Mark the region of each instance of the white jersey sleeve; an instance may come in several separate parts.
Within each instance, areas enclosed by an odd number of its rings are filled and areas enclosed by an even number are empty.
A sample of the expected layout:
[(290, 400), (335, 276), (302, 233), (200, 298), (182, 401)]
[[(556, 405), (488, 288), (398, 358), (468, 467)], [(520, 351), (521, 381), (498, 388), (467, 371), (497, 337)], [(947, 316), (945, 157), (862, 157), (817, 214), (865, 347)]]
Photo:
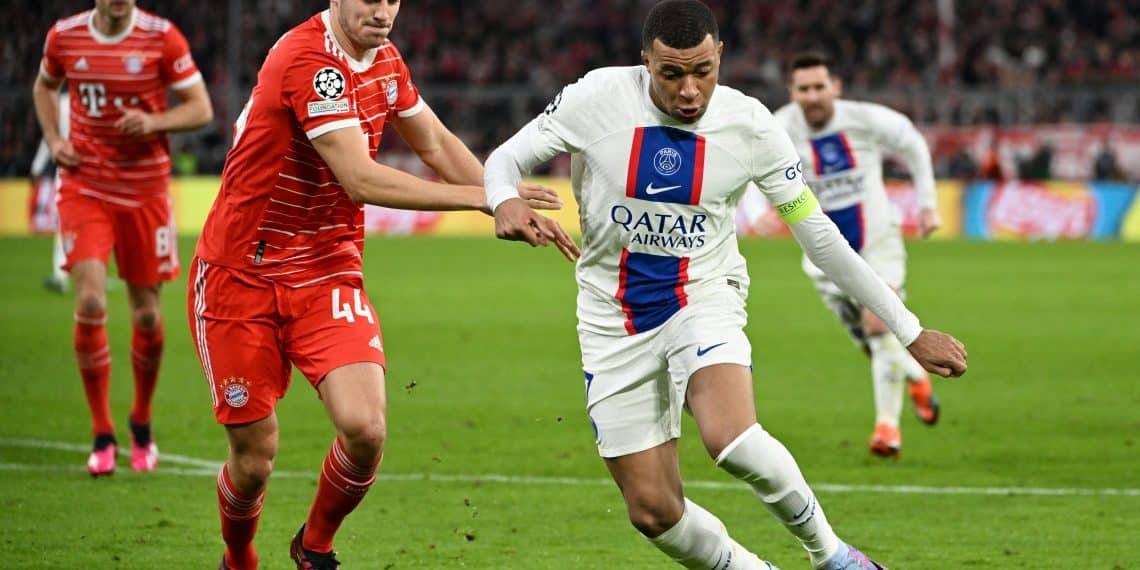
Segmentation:
[(880, 317), (905, 346), (916, 340), (922, 329), (918, 318), (906, 308), (902, 301), (894, 292), (850, 246), (831, 219), (826, 216), (802, 178), (802, 167), (790, 138), (769, 113), (758, 124), (758, 142), (754, 148), (754, 181), (788, 225), (809, 260), (818, 267), (845, 292)]
[(913, 180), (917, 195), (918, 203), (921, 208), (936, 208), (935, 183), (931, 154), (925, 139), (908, 117), (890, 108), (876, 104), (866, 104), (866, 110), (872, 119), (866, 123), (873, 128), (882, 146), (892, 151), (903, 159)]
[(566, 86), (557, 94), (540, 115), (531, 121), (490, 155), (485, 163), (485, 188), (488, 204), (492, 211), (505, 201), (519, 196), (517, 189), (524, 175), (528, 174), (534, 167), (547, 161), (562, 152), (577, 152), (588, 144), (590, 135), (588, 128), (591, 105), (591, 93), (595, 91), (588, 75), (577, 82)]

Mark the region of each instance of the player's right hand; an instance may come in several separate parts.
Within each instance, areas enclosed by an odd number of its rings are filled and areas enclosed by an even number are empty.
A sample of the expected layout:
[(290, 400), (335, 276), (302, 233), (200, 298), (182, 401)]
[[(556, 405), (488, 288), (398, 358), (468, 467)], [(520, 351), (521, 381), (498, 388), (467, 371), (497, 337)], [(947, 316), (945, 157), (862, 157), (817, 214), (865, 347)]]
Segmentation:
[(958, 377), (964, 375), (967, 369), (967, 353), (963, 344), (951, 335), (930, 329), (925, 329), (920, 334), (917, 339), (907, 347), (909, 352), (924, 369), (944, 377)]
[(580, 250), (563, 228), (554, 221), (538, 214), (521, 199), (510, 199), (499, 205), (494, 212), (496, 231), (496, 236), (500, 239), (516, 241), (524, 241), (535, 247), (549, 245), (552, 241), (569, 261), (575, 261), (580, 254)]
[(51, 145), (52, 158), (56, 165), (62, 168), (71, 169), (80, 165), (80, 158), (69, 140), (61, 138)]

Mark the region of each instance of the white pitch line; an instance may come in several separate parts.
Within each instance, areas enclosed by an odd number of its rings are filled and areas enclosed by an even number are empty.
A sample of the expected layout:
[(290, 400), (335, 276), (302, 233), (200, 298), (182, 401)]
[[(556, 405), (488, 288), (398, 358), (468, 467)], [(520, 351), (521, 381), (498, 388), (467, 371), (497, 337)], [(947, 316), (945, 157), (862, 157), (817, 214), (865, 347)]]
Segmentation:
[[(872, 485), (815, 483), (810, 486), (816, 491), (836, 493), (866, 493), (944, 495), (969, 495), (1074, 496), (1140, 496), (1140, 489), (1120, 488), (1078, 488), (930, 486), (902, 485)], [(498, 483), (512, 485), (590, 486), (609, 487), (614, 483), (607, 478), (594, 478), (510, 475), (489, 473), (480, 474), (386, 473), (377, 473), (377, 480), (472, 483)], [(181, 467), (162, 466), (152, 474), (160, 475), (203, 477), (216, 477), (222, 463), (188, 456), (161, 453), (161, 462)], [(0, 438), (0, 447), (16, 447), (89, 453), (90, 447), (78, 444), (21, 438)], [(23, 472), (87, 472), (84, 465), (0, 463), (0, 471)], [(684, 481), (685, 487), (706, 489), (740, 491), (746, 488), (743, 483), (701, 480)], [(315, 480), (318, 476), (314, 471), (273, 471), (272, 478), (293, 478)], [(119, 455), (129, 455), (124, 449)]]

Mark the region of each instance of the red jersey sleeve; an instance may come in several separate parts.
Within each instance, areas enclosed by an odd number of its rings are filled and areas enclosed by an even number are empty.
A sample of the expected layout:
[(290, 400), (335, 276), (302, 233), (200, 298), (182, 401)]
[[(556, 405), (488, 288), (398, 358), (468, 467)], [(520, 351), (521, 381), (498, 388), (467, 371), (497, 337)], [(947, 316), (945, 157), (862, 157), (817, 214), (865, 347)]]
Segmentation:
[(161, 71), (164, 80), (173, 89), (183, 89), (189, 87), (202, 79), (191, 52), (186, 38), (176, 26), (170, 24), (164, 35), (162, 52)]
[(337, 129), (352, 127), (360, 126), (349, 82), (350, 76), (346, 63), (330, 54), (306, 49), (298, 53), (281, 55), (293, 58), (286, 63), (282, 79), (282, 98), (286, 107), (290, 109), (306, 135), (310, 140)]
[(47, 35), (44, 46), (44, 51), (40, 66), (40, 74), (49, 79), (62, 80), (65, 74), (65, 68), (62, 62), (59, 58), (59, 53), (57, 24), (50, 29)]
[(416, 86), (412, 81), (410, 72), (401, 55), (397, 52), (399, 73), (397, 77), (397, 87), (398, 91), (394, 107), (398, 116), (402, 118), (410, 117), (418, 113), (423, 109), (425, 105)]

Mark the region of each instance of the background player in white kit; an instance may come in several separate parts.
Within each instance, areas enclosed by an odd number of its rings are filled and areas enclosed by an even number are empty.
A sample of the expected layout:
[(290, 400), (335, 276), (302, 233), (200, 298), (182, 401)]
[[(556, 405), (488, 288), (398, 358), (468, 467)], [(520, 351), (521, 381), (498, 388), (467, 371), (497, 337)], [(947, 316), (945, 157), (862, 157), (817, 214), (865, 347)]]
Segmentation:
[(836, 536), (789, 452), (757, 423), (752, 390), (750, 343), (743, 333), (748, 275), (735, 241), (734, 212), (747, 185), (753, 181), (777, 207), (810, 257), (849, 293), (875, 310), (924, 365), (944, 375), (961, 375), (966, 369), (964, 347), (949, 335), (922, 328), (917, 319), (849, 246), (801, 180), (794, 147), (763, 104), (731, 88), (716, 85), (722, 48), (713, 14), (697, 0), (668, 0), (653, 7), (646, 19), (642, 41), (644, 66), (597, 69), (564, 89), (541, 114), (490, 156), (485, 165), (485, 186), (499, 237), (537, 242), (538, 215), (519, 199), (515, 189), (525, 172), (563, 151), (572, 153), (572, 185), (579, 202), (584, 244), (577, 267), (579, 333), (586, 383), (587, 409), (600, 452), (623, 495), (632, 524), (658, 548), (685, 567), (725, 569), (772, 568), (729, 537), (721, 521), (683, 496), (677, 456), (681, 409), (688, 404), (706, 448), (720, 467), (749, 484), (775, 517), (805, 545), (815, 569), (881, 569)]
[[(32, 222), (32, 232), (46, 231), (49, 227), (53, 234), (52, 271), (43, 281), (44, 287), (53, 292), (62, 293), (67, 292), (69, 285), (68, 273), (62, 267), (67, 263), (59, 228), (56, 202), (61, 181), (58, 166), (54, 164), (50, 146), (45, 138), (37, 149), (30, 172), (34, 197), (34, 218)], [(60, 137), (66, 139), (69, 132), (69, 95), (64, 90), (60, 95), (58, 126)]]
[[(830, 59), (818, 52), (806, 52), (793, 57), (789, 90), (792, 101), (773, 114), (790, 136), (802, 161), (803, 175), (824, 210), (851, 245), (889, 286), (905, 299), (906, 254), (901, 233), (899, 212), (888, 200), (882, 177), (883, 153), (892, 153), (904, 159), (917, 193), (920, 230), (924, 238), (942, 224), (936, 207), (935, 186), (930, 151), (923, 137), (907, 117), (882, 105), (840, 99), (842, 84), (831, 72)], [(870, 355), (877, 423), (868, 444), (871, 452), (881, 456), (897, 457), (901, 446), (900, 417), (903, 404), (903, 387), (906, 383), (919, 420), (931, 426), (939, 419), (939, 409), (928, 374), (907, 352), (881, 319), (844, 291), (806, 256), (802, 265), (827, 306), (834, 311), (858, 346)], [(759, 193), (753, 193), (749, 199), (760, 199)]]

